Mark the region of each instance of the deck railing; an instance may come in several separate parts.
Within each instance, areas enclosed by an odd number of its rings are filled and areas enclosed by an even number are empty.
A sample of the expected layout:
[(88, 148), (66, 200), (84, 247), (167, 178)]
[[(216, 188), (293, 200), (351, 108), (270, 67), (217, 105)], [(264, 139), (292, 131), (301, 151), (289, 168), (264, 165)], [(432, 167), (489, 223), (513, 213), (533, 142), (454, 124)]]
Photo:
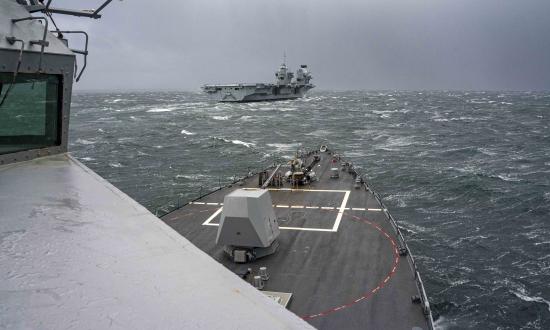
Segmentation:
[(191, 203), (220, 190), (240, 183), (256, 175), (261, 172), (275, 168), (281, 159), (275, 157), (271, 159), (274, 162), (269, 161), (265, 166), (254, 169), (250, 169), (244, 174), (238, 174), (235, 170), (235, 174), (229, 179), (222, 179), (221, 175), (215, 183), (218, 185), (202, 185), (198, 187), (189, 195), (189, 189), (186, 190), (186, 194), (178, 194), (178, 197), (174, 200), (155, 208), (153, 213), (159, 218), (177, 210)]
[(430, 306), (424, 286), (414, 258), (410, 250), (395, 218), (393, 217), (384, 203), (380, 194), (373, 190), (358, 170), (354, 169), (355, 174), (363, 178), (362, 183), (366, 191), (370, 192), (374, 196), (394, 230), (398, 239), (398, 245), (400, 254), (405, 253), (410, 267), (413, 272), (423, 312), (428, 322), (429, 329), (434, 330), (433, 317)]

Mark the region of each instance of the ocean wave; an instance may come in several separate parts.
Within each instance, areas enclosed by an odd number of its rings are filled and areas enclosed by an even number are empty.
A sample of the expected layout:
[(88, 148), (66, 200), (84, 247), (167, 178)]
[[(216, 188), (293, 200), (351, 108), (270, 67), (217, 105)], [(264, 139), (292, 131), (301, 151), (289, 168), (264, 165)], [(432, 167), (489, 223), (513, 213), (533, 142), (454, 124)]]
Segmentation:
[(319, 137), (323, 137), (323, 138), (328, 136), (332, 134), (332, 131), (324, 129), (320, 129), (316, 130), (305, 134), (307, 135)]
[(117, 162), (112, 162), (108, 164), (110, 167), (116, 168), (119, 168), (124, 167), (121, 163)]
[(434, 329), (439, 330), (446, 330), (456, 326), (456, 323), (453, 322), (449, 320), (443, 316), (439, 316), (435, 321), (434, 319)]
[(217, 137), (213, 136), (211, 138), (215, 140), (222, 141), (227, 143), (231, 143), (237, 145), (242, 145), (248, 148), (250, 148), (256, 145), (255, 143), (250, 142), (246, 142), (239, 140), (232, 140), (221, 137)]
[(195, 135), (196, 133), (191, 132), (184, 129), (182, 129), (180, 133), (180, 134), (189, 135)]
[(244, 116), (243, 116), (238, 119), (241, 121), (246, 121), (244, 122), (249, 121), (252, 119), (252, 116), (246, 116), (248, 115)]
[(204, 179), (209, 177), (211, 177), (203, 174), (178, 174), (174, 177), (177, 178), (183, 178), (191, 180)]
[(496, 175), (490, 175), (489, 177), (493, 178), (497, 178), (504, 181), (511, 182), (518, 182), (522, 181), (522, 180), (516, 177), (514, 177), (509, 174), (498, 174)]
[(224, 120), (229, 120), (230, 116), (212, 116), (211, 118), (215, 120), (226, 121)]
[(545, 304), (547, 307), (548, 311), (550, 311), (550, 301), (538, 296), (529, 296), (526, 291), (526, 290), (522, 288), (518, 288), (518, 290), (516, 291), (511, 291), (516, 297), (524, 301), (529, 302), (533, 302), (541, 304)]
[(75, 142), (75, 143), (85, 145), (92, 145), (96, 143), (95, 141), (85, 140), (87, 139), (78, 138)]
[(238, 145), (243, 145), (249, 148), (256, 145), (255, 144), (255, 143), (240, 141), (242, 140), (231, 140), (232, 143)]
[(152, 109), (145, 111), (151, 113), (170, 112), (176, 109), (177, 108), (154, 108), (156, 109)]
[(284, 144), (286, 143), (270, 143), (266, 145), (273, 148), (275, 148), (276, 151), (281, 152), (285, 152), (294, 151), (303, 144), (299, 143), (290, 143)]

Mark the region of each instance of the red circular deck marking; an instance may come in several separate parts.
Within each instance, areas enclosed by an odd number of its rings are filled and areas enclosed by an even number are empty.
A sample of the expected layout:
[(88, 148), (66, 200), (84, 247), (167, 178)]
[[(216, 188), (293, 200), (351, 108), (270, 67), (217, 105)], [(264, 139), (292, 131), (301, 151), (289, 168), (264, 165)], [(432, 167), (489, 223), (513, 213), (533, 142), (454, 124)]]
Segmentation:
[(399, 257), (397, 249), (397, 245), (394, 239), (383, 229), (377, 224), (365, 218), (361, 218), (357, 216), (346, 214), (345, 211), (342, 215), (349, 216), (353, 219), (367, 224), (373, 227), (385, 236), (389, 240), (392, 245), (393, 259), (393, 264), (391, 270), (384, 279), (379, 282), (376, 287), (369, 291), (365, 293), (361, 296), (345, 304), (331, 308), (316, 314), (312, 314), (303, 316), (300, 317), (305, 320), (313, 319), (318, 317), (325, 316), (338, 311), (345, 309), (371, 297), (377, 292), (388, 284), (390, 279), (394, 276), (396, 270), (399, 263)]
[[(302, 319), (307, 320), (328, 315), (335, 312), (345, 309), (369, 298), (388, 284), (390, 279), (394, 276), (399, 262), (399, 256), (396, 242), (384, 229), (377, 224), (365, 218), (363, 218), (343, 212), (343, 216), (348, 216), (357, 221), (359, 221), (369, 225), (374, 228), (386, 237), (392, 246), (393, 257), (393, 264), (390, 272), (388, 272), (385, 278), (378, 283), (376, 287), (353, 300), (345, 304), (331, 308), (316, 314), (301, 316)], [(198, 213), (213, 211), (209, 207), (209, 209), (188, 213), (181, 216), (186, 217)], [(321, 210), (324, 211), (339, 211), (339, 209), (334, 210)]]

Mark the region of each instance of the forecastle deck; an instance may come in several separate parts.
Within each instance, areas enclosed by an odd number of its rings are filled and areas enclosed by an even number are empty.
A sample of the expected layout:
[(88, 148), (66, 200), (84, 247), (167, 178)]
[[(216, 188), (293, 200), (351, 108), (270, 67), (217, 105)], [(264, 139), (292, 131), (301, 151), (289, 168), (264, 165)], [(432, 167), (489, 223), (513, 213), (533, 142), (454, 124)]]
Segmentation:
[[(216, 246), (215, 239), (225, 195), (238, 188), (259, 189), (259, 176), (255, 175), (237, 183), (202, 197), (162, 217), (165, 222), (205, 252), (237, 274), (244, 274), (249, 267), (256, 273), (259, 267), (266, 266), (270, 277), (263, 290), (292, 293), (292, 298), (287, 308), (317, 328), (326, 329), (432, 329), (433, 325), (430, 309), (413, 259), (393, 219), (376, 193), (364, 182), (356, 184), (357, 175), (353, 168), (340, 171), (340, 161), (333, 163), (333, 154), (316, 152), (308, 154), (304, 162), (309, 165), (314, 155), (320, 155), (320, 162), (313, 167), (319, 179), (305, 186), (292, 187), (286, 182), (281, 186), (269, 188), (281, 231), (279, 250), (274, 254), (247, 264), (235, 264), (224, 253), (221, 246)], [(339, 167), (339, 178), (330, 178), (333, 167)], [(279, 168), (282, 173), (287, 169)]]

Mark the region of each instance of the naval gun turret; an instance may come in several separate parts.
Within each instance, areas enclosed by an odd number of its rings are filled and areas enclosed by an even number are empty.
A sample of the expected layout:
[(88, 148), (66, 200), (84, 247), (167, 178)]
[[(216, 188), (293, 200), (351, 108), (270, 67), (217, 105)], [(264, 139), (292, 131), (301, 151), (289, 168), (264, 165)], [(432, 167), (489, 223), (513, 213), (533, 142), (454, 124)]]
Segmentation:
[(229, 194), (224, 197), (224, 204), (215, 244), (224, 245), (224, 251), (237, 263), (245, 263), (274, 253), (277, 249), (279, 245), (277, 238), (280, 233), (278, 224), (272, 204), (272, 200), (268, 190), (260, 189), (238, 189)]

